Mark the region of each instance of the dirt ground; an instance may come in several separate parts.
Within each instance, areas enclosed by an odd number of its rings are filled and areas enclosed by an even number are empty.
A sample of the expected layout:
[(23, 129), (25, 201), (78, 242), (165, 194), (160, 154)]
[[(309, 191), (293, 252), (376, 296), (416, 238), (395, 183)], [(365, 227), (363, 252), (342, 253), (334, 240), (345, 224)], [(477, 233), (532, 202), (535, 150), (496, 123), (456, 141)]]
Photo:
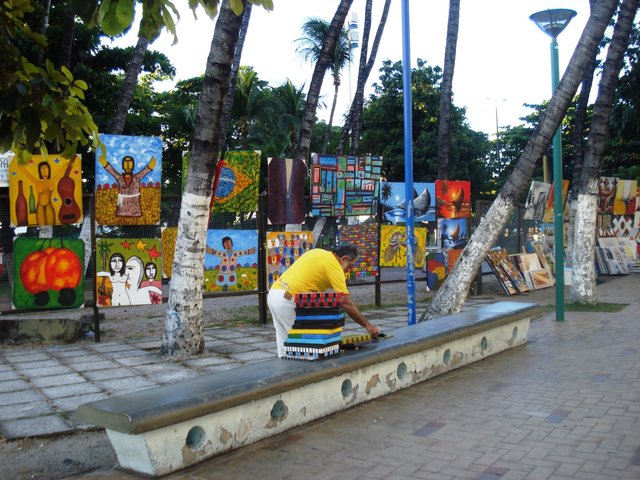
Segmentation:
[[(90, 431), (71, 434), (9, 441), (0, 440), (0, 478), (15, 480), (55, 480), (69, 477), (93, 470), (115, 468), (118, 464), (116, 456), (104, 431)], [(105, 310), (105, 319), (101, 323), (101, 338), (103, 342), (124, 340), (141, 337), (162, 337), (166, 305), (154, 305), (142, 308), (116, 308)], [(204, 302), (205, 328), (223, 325), (235, 325), (239, 328), (257, 319), (258, 303), (256, 294), (245, 296), (208, 299)], [(397, 305), (405, 303), (407, 298), (406, 283), (391, 283), (382, 285), (382, 305)], [(371, 285), (350, 287), (352, 297), (365, 312), (375, 306), (375, 288)], [(485, 276), (483, 296), (502, 296), (493, 275)], [(416, 300), (419, 304), (433, 295), (425, 290), (424, 281), (416, 285)], [(46, 347), (42, 344), (2, 346), (13, 349)], [(88, 336), (80, 341), (93, 341), (92, 337)], [(422, 311), (418, 309), (416, 314), (420, 315)]]

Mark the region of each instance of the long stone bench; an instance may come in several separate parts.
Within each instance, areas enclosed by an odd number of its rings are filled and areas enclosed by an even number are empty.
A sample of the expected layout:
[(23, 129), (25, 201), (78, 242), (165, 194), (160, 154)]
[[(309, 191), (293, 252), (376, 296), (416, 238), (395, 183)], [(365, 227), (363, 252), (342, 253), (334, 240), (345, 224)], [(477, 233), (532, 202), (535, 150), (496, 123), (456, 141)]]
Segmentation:
[(294, 427), (407, 387), (513, 347), (526, 343), (530, 320), (541, 312), (540, 307), (531, 303), (500, 302), (469, 311), (394, 330), (392, 338), (315, 362), (300, 362), (275, 359), (82, 405), (76, 410), (79, 421), (105, 428), (122, 468), (153, 476), (160, 476), (182, 469), (213, 456), (283, 432)]

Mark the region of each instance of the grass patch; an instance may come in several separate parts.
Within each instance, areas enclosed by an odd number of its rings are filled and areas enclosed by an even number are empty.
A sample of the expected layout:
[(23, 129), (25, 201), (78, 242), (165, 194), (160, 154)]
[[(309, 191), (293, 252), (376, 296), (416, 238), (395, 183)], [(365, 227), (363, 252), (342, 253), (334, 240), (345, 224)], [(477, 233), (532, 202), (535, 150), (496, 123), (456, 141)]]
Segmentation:
[[(599, 303), (595, 305), (573, 304), (564, 304), (565, 311), (574, 312), (591, 312), (614, 313), (619, 312), (629, 304), (607, 303)], [(544, 307), (545, 311), (550, 312), (555, 311), (555, 305), (545, 305)]]

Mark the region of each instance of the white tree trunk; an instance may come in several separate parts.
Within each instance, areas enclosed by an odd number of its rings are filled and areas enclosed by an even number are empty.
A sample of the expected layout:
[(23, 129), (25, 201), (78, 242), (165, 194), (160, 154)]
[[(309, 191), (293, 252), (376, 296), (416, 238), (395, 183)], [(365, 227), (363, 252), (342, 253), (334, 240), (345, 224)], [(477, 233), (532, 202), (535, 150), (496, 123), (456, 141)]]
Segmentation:
[(595, 275), (595, 235), (597, 212), (596, 213), (598, 196), (594, 194), (578, 194), (577, 206), (575, 214), (574, 231), (575, 239), (574, 246), (579, 247), (573, 249), (573, 273), (570, 293), (571, 303), (595, 305), (597, 301)]
[(204, 260), (207, 225), (208, 227), (210, 197), (184, 193), (182, 197), (180, 220), (178, 230), (165, 326), (161, 349), (161, 354), (169, 356), (187, 356), (199, 354), (204, 350), (203, 323), (202, 318), (202, 286), (204, 274)]

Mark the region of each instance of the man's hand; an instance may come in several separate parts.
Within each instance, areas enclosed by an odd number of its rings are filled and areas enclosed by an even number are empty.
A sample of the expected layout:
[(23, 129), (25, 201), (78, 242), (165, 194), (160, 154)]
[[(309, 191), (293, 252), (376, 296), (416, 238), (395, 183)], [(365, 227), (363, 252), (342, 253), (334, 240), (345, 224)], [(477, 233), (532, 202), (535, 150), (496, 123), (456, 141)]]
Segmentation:
[(375, 337), (381, 333), (379, 328), (369, 323), (365, 326), (365, 327), (368, 332), (374, 337)]

